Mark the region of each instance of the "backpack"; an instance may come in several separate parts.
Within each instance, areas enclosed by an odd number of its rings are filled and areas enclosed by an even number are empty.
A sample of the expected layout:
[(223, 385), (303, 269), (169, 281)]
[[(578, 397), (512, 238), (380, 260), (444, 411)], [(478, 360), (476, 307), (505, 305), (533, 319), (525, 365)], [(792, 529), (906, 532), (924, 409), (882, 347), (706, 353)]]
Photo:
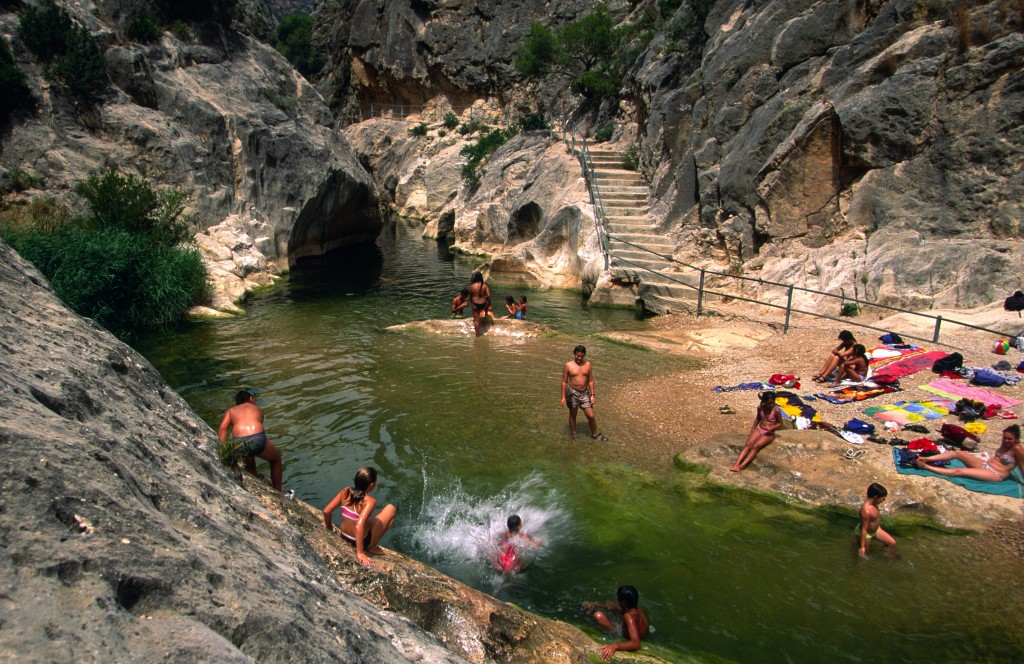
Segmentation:
[(856, 418), (851, 418), (842, 428), (845, 430), (854, 433), (864, 435), (869, 435), (875, 432), (875, 426), (869, 423), (863, 421)]
[(1004, 309), (1007, 311), (1014, 311), (1021, 312), (1024, 308), (1024, 292), (1018, 290), (1005, 300), (1004, 305)]
[(940, 429), (940, 433), (942, 437), (957, 445), (963, 445), (965, 440), (972, 440), (976, 443), (980, 442), (979, 438), (962, 427), (954, 424), (943, 424)]
[(985, 369), (977, 369), (970, 381), (971, 384), (986, 387), (999, 387), (1006, 384), (1005, 378), (996, 372)]
[(986, 408), (985, 404), (979, 401), (964, 398), (957, 401), (954, 411), (960, 420), (970, 422), (982, 417), (986, 413)]
[(963, 356), (959, 353), (952, 353), (935, 361), (931, 370), (938, 375), (946, 371), (950, 371), (963, 366)]
[(897, 334), (893, 332), (888, 332), (879, 338), (882, 343), (888, 345), (892, 345), (903, 344), (902, 338)]

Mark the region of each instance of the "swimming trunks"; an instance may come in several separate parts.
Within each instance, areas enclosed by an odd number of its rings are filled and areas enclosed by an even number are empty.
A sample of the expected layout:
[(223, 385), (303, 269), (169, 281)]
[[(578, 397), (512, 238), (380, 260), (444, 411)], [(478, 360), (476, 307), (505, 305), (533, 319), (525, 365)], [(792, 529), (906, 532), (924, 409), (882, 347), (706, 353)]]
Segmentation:
[(570, 385), (566, 385), (565, 395), (567, 404), (570, 408), (577, 408), (581, 407), (587, 409), (592, 407), (591, 396), (589, 390), (578, 391)]
[[(870, 540), (874, 538), (877, 533), (877, 528), (876, 531), (872, 533), (866, 533), (866, 540)], [(859, 537), (861, 533), (861, 526), (858, 524), (855, 528), (855, 534)]]
[(265, 432), (259, 432), (247, 436), (237, 437), (236, 440), (244, 456), (255, 456), (261, 454), (266, 447), (267, 439)]

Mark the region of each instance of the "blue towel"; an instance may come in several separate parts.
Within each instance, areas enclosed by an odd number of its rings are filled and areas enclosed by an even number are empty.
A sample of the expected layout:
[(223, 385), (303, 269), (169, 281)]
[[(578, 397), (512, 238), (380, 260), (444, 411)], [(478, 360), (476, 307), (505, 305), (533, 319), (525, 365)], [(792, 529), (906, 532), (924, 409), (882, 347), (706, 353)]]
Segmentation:
[[(899, 466), (897, 456), (898, 448), (893, 448), (892, 452), (894, 463), (899, 474), (908, 474), (939, 478), (958, 484), (972, 491), (983, 493), (1019, 498), (1024, 498), (1024, 479), (1019, 468), (1015, 468), (1012, 472), (1009, 479), (998, 482), (990, 482), (968, 478), (947, 476), (915, 468), (906, 468)], [(948, 463), (950, 468), (966, 467), (959, 461), (953, 460)]]

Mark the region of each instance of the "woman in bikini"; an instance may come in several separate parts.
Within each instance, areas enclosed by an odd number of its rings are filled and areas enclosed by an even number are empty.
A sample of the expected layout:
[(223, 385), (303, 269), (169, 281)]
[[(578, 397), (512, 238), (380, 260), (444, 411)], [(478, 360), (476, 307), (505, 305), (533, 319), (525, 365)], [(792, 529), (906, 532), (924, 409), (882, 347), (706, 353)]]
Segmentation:
[(856, 342), (854, 335), (849, 330), (842, 330), (838, 336), (839, 344), (833, 349), (820, 370), (812, 379), (815, 382), (825, 382), (834, 370), (840, 367), (844, 361), (850, 357), (853, 347)]
[(393, 524), (396, 514), (396, 508), (390, 504), (384, 507), (377, 516), (371, 516), (377, 501), (370, 494), (377, 486), (377, 470), (371, 466), (358, 469), (352, 487), (343, 488), (323, 511), (325, 527), (329, 532), (333, 529), (332, 514), (335, 509), (341, 507), (341, 522), (339, 528), (342, 538), (355, 545), (357, 558), (364, 565), (370, 565), (369, 555), (383, 555), (383, 551), (378, 545), (380, 540)]
[(776, 430), (782, 426), (783, 414), (775, 402), (776, 394), (767, 390), (760, 395), (760, 402), (746, 443), (737, 460), (729, 470), (734, 472), (743, 471), (754, 459), (760, 450), (773, 442), (776, 434)]
[(505, 306), (509, 313), (510, 314), (502, 318), (512, 318), (521, 319), (521, 316), (519, 314), (519, 308), (514, 299), (510, 294), (505, 297)]
[[(1020, 442), (1021, 430), (1020, 425), (1012, 425), (1003, 430), (1001, 444), (991, 459), (984, 460), (973, 454), (958, 450), (927, 457), (919, 457), (914, 464), (920, 469), (951, 477), (965, 477), (983, 481), (996, 482), (1008, 479), (1014, 467), (1024, 467), (1024, 449)], [(929, 464), (936, 461), (944, 461), (956, 459), (963, 463), (966, 467), (962, 468), (951, 468), (935, 467)]]
[(483, 320), (491, 308), (491, 294), (489, 288), (484, 281), (483, 276), (481, 272), (473, 272), (471, 279), (471, 284), (469, 289), (470, 295), (470, 302), (472, 309), (475, 334), (479, 337), (482, 332)]

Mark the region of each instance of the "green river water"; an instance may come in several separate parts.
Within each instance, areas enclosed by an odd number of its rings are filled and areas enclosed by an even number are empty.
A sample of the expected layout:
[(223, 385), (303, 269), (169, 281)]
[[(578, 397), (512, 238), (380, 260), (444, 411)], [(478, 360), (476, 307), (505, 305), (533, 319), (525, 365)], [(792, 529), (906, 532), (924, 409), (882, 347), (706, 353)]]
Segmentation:
[[(618, 584), (635, 584), (655, 630), (644, 643), (649, 652), (674, 661), (1018, 661), (1024, 645), (1021, 562), (999, 552), (979, 552), (969, 537), (946, 535), (924, 527), (890, 527), (899, 541), (900, 557), (858, 560), (853, 547), (854, 517), (807, 509), (706, 482), (699, 476), (644, 461), (643, 450), (655, 434), (637, 429), (601, 403), (600, 396), (639, 378), (693, 369), (693, 363), (600, 340), (602, 331), (644, 328), (631, 311), (589, 308), (571, 291), (529, 292), (530, 319), (554, 328), (556, 336), (532, 339), (454, 337), (385, 331), (389, 325), (446, 316), (449, 298), (467, 284), (473, 267), (401, 223), (387, 227), (375, 248), (333, 255), (331, 264), (294, 271), (286, 284), (257, 296), (238, 318), (200, 323), (144, 340), (140, 349), (214, 429), (238, 388), (252, 387), (267, 415), (267, 429), (285, 459), (284, 484), (311, 505), (322, 506), (365, 464), (380, 469), (378, 500), (396, 504), (399, 516), (384, 545), (414, 557), (470, 585), (539, 614), (589, 628), (578, 607), (583, 599), (611, 599)], [(598, 423), (613, 441), (604, 444), (591, 442), (581, 413), (581, 440), (569, 441), (565, 410), (558, 404), (561, 368), (576, 343), (584, 343), (596, 370)], [(546, 543), (530, 566), (519, 576), (501, 578), (486, 560), (508, 514), (521, 514), (526, 532)], [(524, 292), (493, 285), (496, 310), (504, 295)]]

